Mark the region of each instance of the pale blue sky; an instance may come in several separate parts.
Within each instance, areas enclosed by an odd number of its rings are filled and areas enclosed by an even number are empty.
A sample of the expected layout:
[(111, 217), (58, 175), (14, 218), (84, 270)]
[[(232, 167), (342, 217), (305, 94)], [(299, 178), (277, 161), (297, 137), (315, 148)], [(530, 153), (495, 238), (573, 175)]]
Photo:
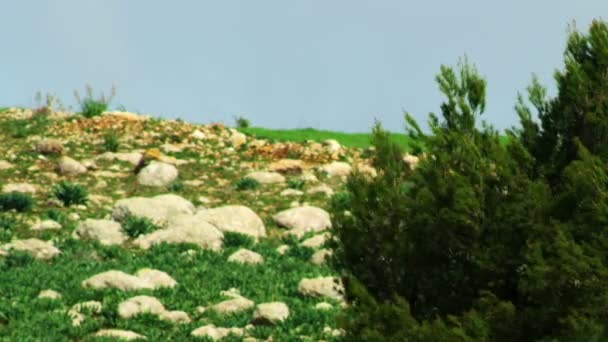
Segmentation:
[(575, 19), (580, 30), (586, 30), (591, 20), (608, 14), (608, 0), (442, 0), (411, 1), (367, 0), (225, 0), (217, 1), (195, 0), (5, 0), (0, 6), (0, 106), (33, 106), (36, 91), (55, 93), (68, 104), (74, 104), (73, 89), (83, 90), (85, 83), (107, 91), (114, 83), (119, 93), (112, 105), (123, 105), (129, 110), (198, 122), (223, 121), (232, 125), (235, 114), (247, 117), (256, 125), (274, 128), (310, 127), (346, 131), (368, 131), (376, 117), (393, 131), (402, 131), (404, 109), (425, 122), (428, 111), (438, 111), (441, 99), (434, 80), (441, 64), (454, 64), (466, 53), (488, 80), (488, 103), (485, 119), (502, 130), (518, 122), (513, 107), (517, 92), (525, 89), (533, 73), (537, 73), (542, 82), (553, 87), (552, 75), (555, 68), (561, 67), (568, 23)]

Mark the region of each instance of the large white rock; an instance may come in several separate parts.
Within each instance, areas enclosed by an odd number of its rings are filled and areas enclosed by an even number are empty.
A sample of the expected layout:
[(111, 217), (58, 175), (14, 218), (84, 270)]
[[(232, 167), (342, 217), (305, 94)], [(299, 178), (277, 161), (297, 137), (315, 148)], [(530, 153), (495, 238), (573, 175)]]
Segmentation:
[(67, 175), (77, 175), (82, 174), (87, 172), (87, 168), (79, 162), (67, 156), (63, 156), (58, 160), (57, 167), (60, 174)]
[(126, 241), (128, 237), (122, 230), (121, 226), (117, 221), (108, 220), (86, 219), (85, 221), (81, 222), (72, 234), (72, 237), (79, 239), (90, 239), (99, 241), (103, 245), (120, 245)]
[(158, 187), (163, 187), (168, 185), (175, 180), (178, 176), (178, 170), (174, 165), (166, 163), (153, 161), (148, 165), (141, 169), (137, 176), (137, 180), (140, 185)]
[(62, 154), (64, 151), (64, 147), (62, 142), (56, 139), (45, 139), (37, 143), (35, 150), (35, 151), (42, 154), (57, 154), (55, 155)]
[(45, 298), (55, 300), (61, 299), (62, 297), (62, 295), (58, 292), (51, 289), (46, 289), (48, 290), (43, 290), (38, 294), (38, 298)]
[(240, 296), (235, 296), (237, 297), (227, 300), (223, 301), (210, 307), (209, 310), (215, 311), (222, 314), (230, 314), (244, 311), (252, 308), (255, 304), (254, 302), (244, 297)]
[[(100, 289), (107, 288), (115, 288), (123, 291), (145, 289), (155, 289), (163, 287), (173, 287), (178, 283), (165, 273), (161, 271), (146, 269), (142, 269), (145, 270), (142, 275), (139, 271), (136, 275), (130, 275), (122, 271), (112, 270), (95, 275), (83, 281), (82, 286), (86, 288)], [(149, 271), (155, 271), (152, 273)]]
[(306, 296), (321, 297), (325, 297), (334, 299), (338, 300), (342, 300), (344, 291), (343, 286), (341, 282), (338, 278), (332, 277), (319, 277), (317, 278), (305, 278), (300, 281), (298, 286), (298, 290), (301, 294)]
[(120, 200), (115, 203), (111, 215), (114, 220), (121, 221), (130, 215), (148, 218), (158, 224), (165, 224), (171, 217), (186, 214), (194, 215), (195, 209), (193, 204), (180, 196), (172, 194), (165, 194), (150, 198), (138, 197), (134, 197)]
[(217, 327), (211, 323), (206, 325), (198, 328), (191, 332), (191, 335), (195, 337), (207, 337), (215, 341), (219, 340), (228, 336), (231, 334), (238, 337), (243, 336), (244, 332), (243, 328), (229, 328)]
[(127, 152), (129, 153), (121, 152), (106, 152), (96, 157), (96, 159), (102, 160), (106, 160), (110, 161), (117, 160), (129, 163), (133, 165), (138, 165), (141, 160), (143, 156), (141, 153), (135, 152)]
[(324, 245), (328, 239), (330, 237), (328, 233), (322, 233), (324, 234), (319, 234), (309, 238), (303, 241), (300, 245), (311, 248), (318, 248)]
[(230, 143), (231, 143), (233, 147), (239, 147), (244, 144), (246, 143), (247, 139), (246, 135), (242, 133), (235, 130), (234, 129), (230, 138)]
[(305, 166), (303, 161), (298, 159), (282, 159), (271, 163), (268, 167), (270, 171), (273, 171), (288, 174), (301, 174)]
[(107, 111), (101, 114), (104, 116), (109, 116), (119, 118), (128, 121), (145, 121), (149, 119), (149, 116), (126, 111)]
[(158, 315), (166, 311), (164, 305), (156, 298), (151, 296), (143, 295), (132, 297), (122, 302), (118, 306), (118, 315), (122, 318), (130, 318), (139, 314), (144, 313), (149, 313), (153, 314)]
[(328, 249), (319, 249), (321, 250), (316, 251), (311, 257), (310, 261), (312, 264), (319, 265), (325, 264), (329, 258), (333, 255), (332, 251)]
[(132, 331), (116, 329), (103, 329), (96, 332), (93, 336), (100, 337), (109, 337), (116, 338), (122, 340), (129, 340), (146, 339), (146, 337)]
[(284, 303), (280, 302), (272, 302), (266, 303), (258, 304), (253, 314), (252, 322), (255, 324), (272, 324), (283, 321), (288, 318), (289, 314), (289, 310), (288, 306)]
[(14, 165), (5, 160), (0, 160), (0, 171), (10, 169), (14, 167)]
[(26, 193), (35, 194), (37, 191), (36, 186), (33, 185), (28, 183), (8, 183), (10, 184), (5, 184), (2, 188), (2, 192), (5, 193), (15, 192)]
[(331, 221), (329, 213), (321, 208), (310, 206), (303, 206), (285, 210), (278, 213), (273, 216), (273, 220), (280, 226), (290, 229), (288, 233), (300, 237), (306, 233), (311, 231), (316, 232), (331, 228)]
[(58, 230), (62, 228), (61, 224), (53, 220), (42, 220), (44, 221), (37, 222), (30, 227), (30, 229), (35, 231), (46, 230)]
[(173, 244), (182, 243), (191, 243), (196, 244), (202, 248), (217, 251), (221, 249), (223, 244), (223, 233), (214, 226), (207, 222), (198, 219), (192, 215), (179, 215), (169, 219), (168, 226), (166, 229), (161, 229), (145, 235), (139, 236), (133, 243), (137, 246), (143, 249), (147, 249), (157, 244), (164, 242)]
[(279, 173), (278, 172), (256, 171), (257, 172), (252, 172), (246, 175), (245, 178), (250, 178), (255, 180), (262, 184), (266, 184), (281, 183), (285, 182), (285, 177)]
[(333, 139), (330, 139), (323, 141), (322, 145), (327, 151), (333, 154), (333, 153), (337, 153), (341, 151), (342, 149), (342, 147), (339, 142)]
[(224, 232), (234, 232), (244, 234), (252, 237), (257, 240), (258, 238), (267, 236), (264, 224), (260, 217), (253, 211), (247, 207), (239, 205), (229, 205), (210, 209), (202, 209), (196, 213), (196, 218), (208, 222)]
[(62, 252), (54, 246), (51, 242), (41, 240), (34, 238), (29, 238), (31, 239), (14, 240), (9, 243), (0, 246), (0, 255), (4, 255), (8, 254), (12, 250), (21, 251), (26, 252), (30, 254), (34, 257), (38, 259), (46, 260), (51, 259)]
[(251, 251), (247, 249), (240, 249), (228, 257), (228, 262), (234, 262), (244, 264), (261, 264), (264, 262), (264, 258), (258, 253)]
[(324, 165), (318, 168), (323, 172), (331, 177), (336, 176), (349, 176), (352, 171), (351, 165), (345, 162), (335, 161)]

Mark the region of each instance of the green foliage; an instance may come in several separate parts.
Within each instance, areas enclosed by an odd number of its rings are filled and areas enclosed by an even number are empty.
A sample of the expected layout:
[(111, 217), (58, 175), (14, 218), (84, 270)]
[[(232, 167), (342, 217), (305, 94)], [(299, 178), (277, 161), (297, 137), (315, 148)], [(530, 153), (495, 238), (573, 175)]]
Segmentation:
[(147, 234), (159, 229), (159, 227), (153, 223), (150, 219), (144, 217), (132, 216), (128, 216), (122, 223), (122, 229), (130, 238), (135, 238), (141, 235)]
[(540, 124), (533, 120), (532, 111), (520, 94), (516, 108), (523, 128), (515, 131), (535, 159), (538, 172), (546, 174), (553, 187), (561, 182), (560, 176), (564, 169), (574, 160), (578, 158), (577, 140), (593, 154), (604, 158), (608, 157), (608, 118), (607, 114), (608, 100), (608, 23), (596, 20), (591, 25), (588, 35), (572, 30), (569, 37), (564, 55), (565, 63), (564, 70), (556, 71), (554, 76), (557, 83), (558, 95), (554, 98), (548, 98), (546, 89), (541, 86), (535, 77), (528, 91), (528, 99), (540, 120)]
[(234, 118), (235, 122), (237, 128), (241, 129), (245, 129), (250, 127), (251, 125), (250, 121), (248, 119), (239, 116)]
[(103, 137), (103, 145), (104, 151), (109, 152), (117, 152), (120, 146), (120, 140), (119, 136), (112, 132), (107, 132)]
[(287, 182), (287, 184), (288, 188), (289, 188), (297, 190), (301, 190), (303, 189), (305, 185), (305, 181), (300, 179), (289, 179)]
[(25, 138), (32, 135), (38, 135), (44, 133), (52, 123), (52, 122), (47, 115), (34, 115), (31, 119), (15, 120), (6, 121), (5, 126), (7, 131), (11, 137), (16, 139)]
[(185, 186), (184, 187), (184, 183), (179, 179), (177, 179), (170, 184), (169, 183), (168, 190), (171, 192), (179, 192), (183, 190)]
[[(541, 113), (541, 127), (534, 124), (529, 110), (521, 97), (516, 108), (522, 120), (522, 129), (511, 132), (509, 144), (503, 145), (497, 132), (484, 123), (478, 129), (477, 122), (485, 107), (485, 81), (466, 60), (456, 70), (443, 66), (437, 80), (446, 100), (441, 106), (441, 116), (429, 115), (430, 135), (424, 134), (408, 114), (408, 135), (425, 149), (425, 154), (414, 171), (401, 161), (401, 152), (379, 124), (374, 127), (375, 165), (380, 174), (373, 180), (354, 173), (346, 184), (349, 193), (348, 210), (336, 198), (331, 207), (336, 238), (334, 263), (346, 274), (347, 296), (352, 305), (342, 321), (349, 341), (534, 341), (538, 340), (597, 341), (605, 339), (608, 329), (606, 321), (608, 270), (608, 168), (602, 146), (595, 144), (604, 138), (599, 128), (574, 136), (578, 129), (570, 115), (585, 112), (585, 108), (602, 108), (606, 96), (593, 97), (607, 89), (605, 82), (588, 95), (577, 93), (588, 88), (578, 86), (582, 76), (573, 80), (558, 73), (559, 99), (547, 102), (545, 90), (535, 82), (529, 89), (529, 99)], [(571, 45), (584, 38), (576, 34), (570, 39), (566, 68), (588, 69), (586, 75), (600, 79), (606, 75), (607, 57), (581, 66), (572, 61), (600, 54), (586, 48), (602, 46), (608, 55), (608, 30), (599, 29), (603, 24), (594, 23), (590, 36), (577, 55)], [(554, 147), (551, 139), (565, 139)]]
[(234, 232), (224, 232), (223, 245), (226, 248), (236, 247), (249, 248), (254, 245), (255, 242), (253, 238), (247, 235)]
[(95, 117), (100, 115), (107, 110), (111, 101), (115, 95), (115, 87), (112, 87), (110, 96), (107, 99), (103, 93), (103, 91), (98, 99), (94, 98), (92, 87), (90, 85), (86, 85), (86, 96), (83, 100), (77, 90), (73, 93), (81, 107), (81, 113), (84, 117), (89, 118)]
[(13, 236), (13, 233), (18, 222), (17, 221), (13, 216), (10, 216), (6, 214), (0, 214), (0, 241), (6, 242), (11, 240)]
[(53, 187), (52, 192), (53, 196), (60, 200), (66, 207), (73, 205), (86, 204), (88, 197), (88, 193), (87, 189), (83, 186), (63, 180)]
[(247, 190), (254, 190), (260, 188), (260, 184), (257, 180), (247, 177), (244, 178), (239, 180), (234, 184), (235, 189), (240, 191)]
[(26, 212), (30, 211), (33, 207), (35, 202), (31, 195), (29, 194), (17, 192), (12, 192), (8, 193), (4, 193), (0, 194), (0, 210), (2, 211), (15, 210), (19, 212)]

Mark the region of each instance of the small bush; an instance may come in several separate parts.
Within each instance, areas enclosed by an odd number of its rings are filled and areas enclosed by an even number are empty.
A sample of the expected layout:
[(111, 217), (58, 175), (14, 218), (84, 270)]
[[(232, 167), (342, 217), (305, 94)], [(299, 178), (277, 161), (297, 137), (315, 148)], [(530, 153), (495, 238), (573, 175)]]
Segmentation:
[(235, 117), (235, 121), (236, 127), (242, 129), (249, 128), (251, 125), (250, 121), (248, 119), (238, 116), (240, 117)]
[(86, 204), (88, 196), (88, 192), (86, 188), (80, 185), (76, 184), (66, 181), (62, 181), (55, 186), (52, 191), (53, 195), (63, 203), (66, 207), (77, 204)]
[(297, 190), (301, 190), (303, 189), (305, 185), (305, 181), (304, 180), (296, 179), (291, 179), (287, 181), (287, 184), (288, 188), (294, 189)]
[(135, 238), (141, 235), (150, 233), (160, 228), (149, 219), (144, 217), (130, 216), (123, 221), (122, 225), (122, 229), (126, 234), (132, 238)]
[(251, 178), (246, 177), (236, 182), (234, 186), (237, 190), (241, 191), (246, 190), (252, 190), (256, 189), (260, 187), (260, 183), (256, 180)]
[(7, 269), (23, 267), (27, 266), (34, 262), (35, 260), (33, 256), (27, 252), (23, 251), (12, 250), (4, 259), (3, 266)]
[(332, 196), (330, 203), (331, 209), (337, 212), (342, 212), (348, 210), (350, 210), (352, 202), (352, 197), (350, 193), (348, 192), (339, 192)]
[(0, 215), (0, 241), (10, 241), (12, 238), (14, 230), (17, 224), (17, 220), (13, 217), (5, 214), (1, 214), (3, 215)]
[(87, 85), (86, 88), (86, 96), (83, 100), (77, 91), (73, 92), (76, 98), (81, 107), (81, 113), (85, 118), (90, 118), (101, 115), (105, 111), (107, 110), (110, 102), (115, 95), (115, 87), (112, 87), (111, 94), (107, 99), (102, 91), (100, 98), (96, 99), (93, 96), (93, 91), (91, 86)]
[(109, 132), (104, 135), (103, 147), (105, 151), (110, 152), (117, 152), (120, 146), (120, 139), (115, 133)]
[(179, 192), (183, 190), (184, 189), (184, 185), (182, 181), (178, 179), (177, 179), (168, 186), (168, 190), (171, 192)]
[(299, 259), (303, 261), (309, 261), (314, 253), (314, 249), (309, 247), (304, 246), (297, 244), (293, 245), (292, 244), (288, 250), (287, 249), (286, 255), (292, 257)]
[(8, 193), (0, 194), (0, 210), (5, 211), (11, 210), (13, 209), (19, 212), (25, 212), (29, 211), (33, 208), (34, 204), (34, 200), (30, 194), (23, 193), (17, 192)]
[(251, 237), (244, 234), (233, 232), (224, 232), (224, 236), (223, 243), (225, 248), (235, 247), (250, 248), (254, 243), (254, 239)]

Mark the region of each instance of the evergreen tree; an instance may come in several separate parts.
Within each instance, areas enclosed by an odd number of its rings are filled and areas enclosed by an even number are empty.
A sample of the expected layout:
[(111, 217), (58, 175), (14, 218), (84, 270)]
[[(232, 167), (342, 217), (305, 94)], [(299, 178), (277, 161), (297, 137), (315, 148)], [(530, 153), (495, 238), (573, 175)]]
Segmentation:
[(574, 32), (569, 40), (565, 71), (557, 74), (560, 93), (554, 100), (547, 100), (544, 88), (536, 81), (529, 88), (529, 99), (536, 109), (541, 121), (539, 126), (521, 97), (516, 108), (522, 122), (522, 129), (511, 131), (508, 146), (501, 145), (499, 134), (488, 125), (478, 128), (477, 123), (485, 108), (485, 81), (466, 60), (456, 70), (443, 65), (437, 80), (446, 99), (441, 106), (441, 116), (430, 114), (431, 135), (424, 134), (412, 117), (406, 115), (409, 135), (425, 152), (417, 168), (411, 171), (399, 158), (401, 153), (378, 123), (374, 129), (378, 177), (371, 180), (355, 173), (348, 181), (349, 207), (336, 206), (333, 212), (336, 239), (335, 262), (345, 273), (347, 296), (353, 307), (343, 321), (348, 340), (381, 341), (532, 341), (540, 340), (597, 341), (608, 338), (608, 221), (608, 169), (605, 160), (604, 130), (600, 127), (585, 127), (606, 114), (604, 90), (607, 84), (596, 81), (608, 76), (605, 68), (607, 59), (594, 50), (608, 46), (605, 23), (594, 22), (589, 37)]

